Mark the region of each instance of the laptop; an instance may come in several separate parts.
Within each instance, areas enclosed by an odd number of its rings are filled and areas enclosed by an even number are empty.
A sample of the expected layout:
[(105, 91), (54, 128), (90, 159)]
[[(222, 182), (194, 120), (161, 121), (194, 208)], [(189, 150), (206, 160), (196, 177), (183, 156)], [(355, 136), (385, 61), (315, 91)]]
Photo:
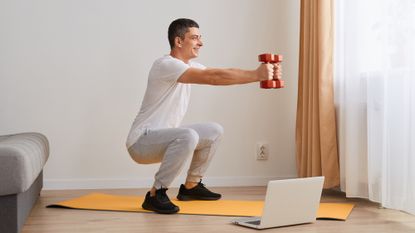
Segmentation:
[(233, 223), (242, 226), (259, 229), (263, 229), (277, 227), (315, 222), (320, 201), (324, 180), (323, 175), (318, 177), (299, 178), (269, 181), (267, 188), (263, 211), (261, 217), (252, 217), (236, 219), (231, 222)]

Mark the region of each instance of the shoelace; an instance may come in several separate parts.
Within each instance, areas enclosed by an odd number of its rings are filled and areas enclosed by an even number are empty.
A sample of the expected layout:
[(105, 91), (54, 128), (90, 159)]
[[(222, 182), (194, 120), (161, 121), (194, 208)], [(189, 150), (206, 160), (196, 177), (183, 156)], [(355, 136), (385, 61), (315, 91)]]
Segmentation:
[(202, 183), (202, 179), (201, 178), (198, 184), (200, 186), (204, 188), (205, 188), (205, 184)]
[(207, 188), (206, 189), (205, 184), (202, 183), (202, 179), (201, 179), (198, 184), (199, 187), (200, 185), (200, 190), (203, 190), (204, 193), (213, 194), (215, 194)]
[(156, 190), (156, 194), (160, 201), (165, 202), (170, 202), (170, 200), (167, 195), (166, 192), (169, 189), (165, 188), (160, 188), (162, 189)]

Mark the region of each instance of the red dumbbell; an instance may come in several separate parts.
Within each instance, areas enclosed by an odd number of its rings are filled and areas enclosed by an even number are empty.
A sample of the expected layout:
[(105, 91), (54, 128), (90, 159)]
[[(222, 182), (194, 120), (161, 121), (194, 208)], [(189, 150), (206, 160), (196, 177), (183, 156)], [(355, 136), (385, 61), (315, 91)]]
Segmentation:
[[(273, 89), (279, 88), (283, 88), (284, 86), (284, 81), (280, 79), (274, 78), (270, 80), (264, 80), (260, 82), (260, 87), (263, 88), (268, 89), (275, 88)], [(270, 54), (260, 54), (258, 57), (259, 61), (265, 63), (278, 63), (282, 61), (282, 55)]]

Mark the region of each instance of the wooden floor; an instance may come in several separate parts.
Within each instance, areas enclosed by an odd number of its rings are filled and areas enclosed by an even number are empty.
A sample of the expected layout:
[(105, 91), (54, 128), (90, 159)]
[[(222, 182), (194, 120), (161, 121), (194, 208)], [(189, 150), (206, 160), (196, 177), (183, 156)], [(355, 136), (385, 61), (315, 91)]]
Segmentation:
[[(134, 233), (138, 232), (187, 233), (194, 232), (198, 233), (211, 232), (217, 233), (236, 232), (256, 232), (254, 230), (230, 224), (231, 217), (186, 215), (162, 215), (150, 213), (135, 213), (104, 211), (95, 211), (66, 209), (44, 208), (53, 203), (93, 192), (102, 192), (110, 194), (131, 195), (145, 195), (146, 189), (121, 189), (119, 190), (82, 190), (60, 191), (42, 191), (40, 198), (23, 228), (22, 233), (111, 233)], [(379, 208), (377, 204), (360, 199), (347, 199), (341, 192), (325, 191), (321, 202), (341, 202), (356, 203), (355, 207), (347, 221), (341, 221), (319, 220), (312, 224), (308, 224), (264, 230), (262, 232), (278, 232), (325, 233), (390, 233), (415, 233), (415, 216), (394, 210)], [(265, 187), (235, 187), (233, 188), (213, 188), (214, 191), (222, 192), (224, 199), (259, 200), (263, 200), (265, 193)], [(177, 193), (177, 189), (172, 188), (167, 192), (172, 198)]]

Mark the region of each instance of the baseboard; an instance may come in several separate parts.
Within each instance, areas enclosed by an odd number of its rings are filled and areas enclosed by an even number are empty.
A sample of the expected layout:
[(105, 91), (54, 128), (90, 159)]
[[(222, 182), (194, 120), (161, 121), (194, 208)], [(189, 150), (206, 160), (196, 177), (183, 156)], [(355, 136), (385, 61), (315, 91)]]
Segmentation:
[[(110, 189), (133, 188), (149, 188), (153, 183), (153, 178), (143, 178), (139, 179), (44, 179), (44, 190), (56, 190), (79, 189)], [(253, 176), (221, 177), (206, 177), (202, 181), (212, 187), (226, 187), (249, 186), (265, 186), (268, 181), (272, 180), (292, 178), (297, 176), (294, 175), (290, 176), (269, 176), (265, 177)], [(178, 187), (183, 181), (185, 177), (178, 177), (170, 187)]]

